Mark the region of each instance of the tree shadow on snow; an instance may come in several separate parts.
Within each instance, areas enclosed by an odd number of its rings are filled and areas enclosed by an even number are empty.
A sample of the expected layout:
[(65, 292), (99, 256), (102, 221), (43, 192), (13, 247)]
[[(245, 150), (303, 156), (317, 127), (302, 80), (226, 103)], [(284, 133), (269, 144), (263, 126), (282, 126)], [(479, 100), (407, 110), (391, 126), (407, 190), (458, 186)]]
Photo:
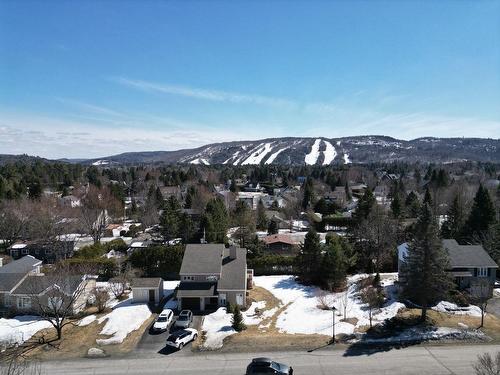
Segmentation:
[(301, 284), (294, 276), (289, 278), (280, 280), (275, 284), (274, 288), (278, 289), (289, 290), (298, 290), (304, 292), (304, 295), (309, 298), (311, 297), (315, 297), (316, 293), (317, 287), (313, 286), (309, 286)]

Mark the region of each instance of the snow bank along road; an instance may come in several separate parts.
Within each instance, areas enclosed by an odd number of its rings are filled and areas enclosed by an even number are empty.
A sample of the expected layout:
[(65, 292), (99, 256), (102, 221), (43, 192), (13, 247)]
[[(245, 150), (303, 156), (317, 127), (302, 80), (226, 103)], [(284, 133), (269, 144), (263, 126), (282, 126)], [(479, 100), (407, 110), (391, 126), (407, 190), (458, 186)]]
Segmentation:
[(294, 374), (322, 375), (331, 374), (339, 375), (368, 374), (439, 375), (443, 374), (468, 375), (473, 373), (471, 365), (476, 359), (478, 355), (486, 352), (493, 353), (500, 350), (500, 345), (486, 345), (460, 346), (416, 346), (403, 349), (376, 352), (375, 349), (354, 355), (346, 356), (344, 350), (318, 350), (311, 353), (303, 352), (285, 352), (265, 353), (197, 354), (190, 356), (167, 356), (160, 358), (84, 359), (67, 362), (58, 361), (46, 362), (42, 364), (44, 374), (62, 374), (71, 375), (90, 374), (101, 375), (136, 374), (147, 375), (166, 374), (170, 375), (229, 374), (243, 375), (250, 358), (261, 356), (270, 357), (278, 361), (290, 364), (295, 368)]

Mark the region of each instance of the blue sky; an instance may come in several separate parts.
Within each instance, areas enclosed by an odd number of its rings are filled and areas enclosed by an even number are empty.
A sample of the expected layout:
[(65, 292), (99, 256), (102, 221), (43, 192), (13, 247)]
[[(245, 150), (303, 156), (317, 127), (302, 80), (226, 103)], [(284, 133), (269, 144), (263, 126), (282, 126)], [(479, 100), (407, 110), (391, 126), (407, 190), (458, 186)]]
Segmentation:
[(257, 139), (276, 136), (311, 136), (334, 137), (367, 134), (382, 134), (404, 139), (426, 136), (470, 136), (498, 138), (500, 131), (500, 1), (463, 0), (319, 1), (50, 1), (0, 1), (0, 153), (29, 153), (51, 158), (70, 157), (98, 157), (127, 151), (170, 150), (229, 140)]

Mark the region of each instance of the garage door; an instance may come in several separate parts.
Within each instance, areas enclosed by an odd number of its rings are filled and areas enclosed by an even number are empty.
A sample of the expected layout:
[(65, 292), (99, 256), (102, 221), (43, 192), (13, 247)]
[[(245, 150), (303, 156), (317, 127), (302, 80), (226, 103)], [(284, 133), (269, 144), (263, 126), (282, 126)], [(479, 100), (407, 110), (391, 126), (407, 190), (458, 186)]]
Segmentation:
[(188, 298), (184, 297), (183, 299), (182, 297), (182, 309), (196, 310), (200, 310), (200, 298)]

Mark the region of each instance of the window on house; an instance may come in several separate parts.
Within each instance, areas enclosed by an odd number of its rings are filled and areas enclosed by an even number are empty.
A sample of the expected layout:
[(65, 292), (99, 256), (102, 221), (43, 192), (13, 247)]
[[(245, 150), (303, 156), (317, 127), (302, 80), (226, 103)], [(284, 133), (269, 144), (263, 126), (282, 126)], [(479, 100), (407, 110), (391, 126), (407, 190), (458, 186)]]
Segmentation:
[(4, 303), (5, 307), (11, 307), (11, 299), (10, 295), (6, 294), (5, 293), (4, 299)]
[(484, 267), (482, 267), (477, 269), (477, 276), (480, 277), (487, 277), (488, 275), (488, 269)]
[(29, 254), (29, 250), (27, 249), (22, 249), (21, 251), (23, 255), (25, 255)]
[(28, 297), (18, 297), (17, 302), (17, 307), (20, 309), (27, 309), (31, 308), (31, 299)]
[(48, 300), (48, 306), (50, 309), (57, 310), (61, 307), (62, 303), (62, 298), (60, 297), (49, 297)]
[(12, 250), (11, 253), (12, 257), (17, 257), (18, 255), (18, 250)]
[(183, 280), (186, 281), (194, 281), (195, 279), (195, 277), (193, 276), (183, 276)]

